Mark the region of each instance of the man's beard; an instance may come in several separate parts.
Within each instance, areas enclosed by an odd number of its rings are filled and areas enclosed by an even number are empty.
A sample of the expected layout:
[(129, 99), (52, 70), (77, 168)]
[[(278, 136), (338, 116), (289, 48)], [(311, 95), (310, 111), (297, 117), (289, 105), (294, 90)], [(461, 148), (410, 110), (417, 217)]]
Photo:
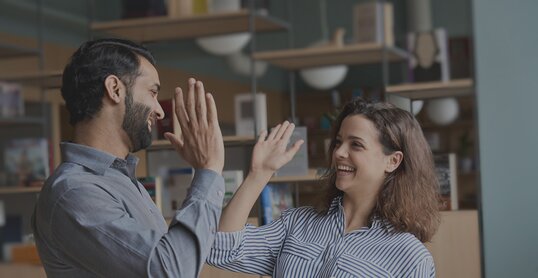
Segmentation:
[(131, 142), (132, 146), (131, 152), (136, 152), (142, 149), (144, 149), (150, 146), (152, 141), (151, 133), (148, 128), (148, 119), (151, 112), (151, 108), (145, 105), (140, 103), (134, 102), (133, 95), (132, 91), (128, 90), (126, 95), (125, 102), (125, 115), (123, 120), (122, 127), (127, 134)]

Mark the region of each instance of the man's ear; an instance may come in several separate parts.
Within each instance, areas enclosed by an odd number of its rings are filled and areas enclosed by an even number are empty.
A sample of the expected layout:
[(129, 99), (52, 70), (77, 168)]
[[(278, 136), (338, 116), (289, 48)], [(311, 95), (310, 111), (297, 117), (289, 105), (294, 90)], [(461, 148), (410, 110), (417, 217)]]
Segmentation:
[(404, 157), (402, 152), (400, 151), (396, 151), (388, 156), (385, 172), (390, 173), (397, 169), (398, 167), (401, 163)]
[(124, 87), (123, 83), (117, 76), (113, 75), (108, 75), (110, 76), (107, 76), (104, 82), (105, 88), (105, 97), (106, 97), (115, 103), (120, 103), (123, 98), (124, 91)]

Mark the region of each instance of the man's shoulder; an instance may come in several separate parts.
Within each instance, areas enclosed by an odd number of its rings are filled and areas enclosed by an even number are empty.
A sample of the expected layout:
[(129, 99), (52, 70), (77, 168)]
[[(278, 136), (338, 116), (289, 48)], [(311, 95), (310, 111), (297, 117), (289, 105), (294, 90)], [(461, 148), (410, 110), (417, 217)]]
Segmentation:
[(93, 188), (93, 185), (99, 184), (105, 181), (105, 177), (86, 170), (83, 166), (67, 163), (62, 163), (47, 180), (39, 197), (49, 200), (48, 203), (57, 201), (64, 195), (69, 192), (76, 189), (81, 190)]

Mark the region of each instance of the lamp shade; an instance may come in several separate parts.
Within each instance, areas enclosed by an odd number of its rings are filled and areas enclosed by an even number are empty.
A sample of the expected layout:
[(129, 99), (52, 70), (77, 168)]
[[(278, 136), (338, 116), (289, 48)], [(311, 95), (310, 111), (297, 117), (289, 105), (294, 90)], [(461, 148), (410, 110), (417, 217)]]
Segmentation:
[(239, 52), (248, 42), (250, 39), (250, 34), (246, 32), (242, 33), (239, 33), (206, 37), (198, 38), (196, 39), (196, 43), (203, 49), (209, 53), (215, 55), (227, 55)]
[(433, 123), (440, 125), (447, 125), (453, 122), (458, 117), (459, 111), (459, 106), (457, 100), (453, 98), (444, 98), (440, 99), (436, 99), (428, 101), (428, 103), (426, 107), (426, 111), (428, 116)]
[[(250, 57), (240, 52), (236, 52), (227, 56), (227, 61), (231, 69), (236, 73), (246, 76), (251, 76), (251, 68)], [(260, 77), (266, 73), (267, 67), (267, 62), (261, 61), (254, 61), (254, 70), (253, 72), (256, 77)]]
[(323, 90), (332, 88), (342, 82), (346, 75), (349, 68), (345, 65), (337, 65), (333, 66), (319, 67), (314, 68), (304, 69), (299, 72), (303, 80), (310, 86), (316, 89)]

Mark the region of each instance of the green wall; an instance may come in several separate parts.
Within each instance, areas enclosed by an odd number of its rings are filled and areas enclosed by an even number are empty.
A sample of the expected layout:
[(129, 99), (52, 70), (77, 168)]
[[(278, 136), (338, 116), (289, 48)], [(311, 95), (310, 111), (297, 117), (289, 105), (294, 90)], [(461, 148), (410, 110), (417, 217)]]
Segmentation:
[(483, 232), (485, 277), (538, 277), (538, 242), (537, 238), (538, 222), (538, 112), (536, 105), (538, 101), (538, 58), (536, 51), (538, 44), (538, 18), (536, 14), (538, 10), (538, 1), (534, 0), (509, 1), (503, 0), (473, 0), (473, 8), (475, 41), (480, 157), (481, 163)]

